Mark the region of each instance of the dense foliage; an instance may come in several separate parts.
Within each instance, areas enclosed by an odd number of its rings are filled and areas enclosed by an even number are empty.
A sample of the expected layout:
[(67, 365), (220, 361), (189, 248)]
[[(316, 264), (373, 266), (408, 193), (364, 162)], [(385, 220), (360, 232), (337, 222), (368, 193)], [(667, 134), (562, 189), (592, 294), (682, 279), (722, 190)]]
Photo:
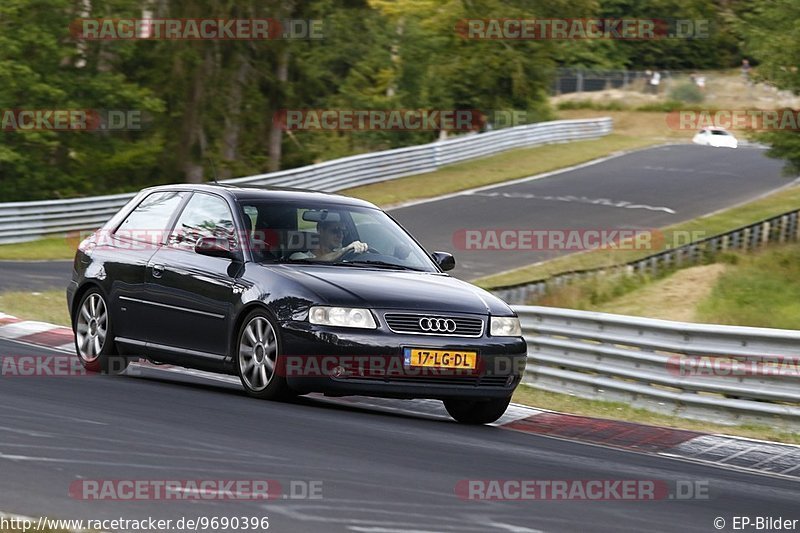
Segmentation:
[[(785, 58), (796, 58), (799, 40), (790, 34), (794, 17), (779, 17), (780, 9), (798, 10), (796, 0), (749, 1), (687, 0), (397, 0), (4, 0), (0, 4), (0, 105), (2, 110), (38, 109), (134, 110), (142, 116), (141, 128), (121, 131), (3, 131), (0, 146), (0, 202), (123, 192), (156, 183), (209, 180), (212, 160), (222, 178), (297, 166), (349, 154), (432, 141), (438, 132), (284, 132), (272, 117), (280, 109), (438, 109), (523, 110), (528, 122), (550, 117), (547, 96), (555, 67), (695, 69), (731, 67), (740, 63), (742, 34), (779, 83), (796, 89), (797, 75), (781, 70)], [(641, 41), (582, 40), (506, 41), (463, 39), (456, 30), (461, 19), (488, 18), (581, 18), (592, 17), (709, 19), (712, 28), (708, 38)], [(69, 30), (78, 18), (141, 18), (144, 8), (155, 18), (248, 18), (321, 19), (323, 39), (261, 40), (82, 40)], [(763, 38), (757, 31), (772, 32), (772, 28), (786, 28), (786, 43)], [(750, 26), (739, 24), (745, 15), (755, 21)]]

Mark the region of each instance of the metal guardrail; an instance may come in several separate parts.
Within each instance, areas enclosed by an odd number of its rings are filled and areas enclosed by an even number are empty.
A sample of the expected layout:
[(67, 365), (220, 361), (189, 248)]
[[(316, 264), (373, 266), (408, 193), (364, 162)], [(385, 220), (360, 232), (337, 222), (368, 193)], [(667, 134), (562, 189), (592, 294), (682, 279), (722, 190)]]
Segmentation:
[[(467, 135), (444, 141), (409, 147), (348, 157), (313, 165), (266, 174), (226, 180), (229, 184), (288, 186), (332, 192), (352, 187), (433, 171), (447, 165), (491, 155), (508, 150), (544, 144), (596, 138), (612, 132), (612, 121), (609, 117), (596, 119), (555, 121), (525, 125), (478, 134)], [(0, 243), (20, 242), (37, 238), (43, 235), (99, 228), (135, 194), (118, 195), (64, 200), (0, 203)]]
[[(688, 418), (727, 423), (759, 423), (797, 431), (800, 427), (800, 331), (686, 323), (566, 309), (518, 305), (517, 310), (529, 348), (525, 382), (540, 389), (588, 398), (622, 402), (635, 406)], [(778, 375), (776, 363), (781, 357), (785, 358), (784, 375)], [(762, 371), (742, 371), (746, 364), (761, 365)], [(725, 370), (736, 361), (740, 362), (736, 370)], [(703, 364), (693, 367), (687, 357)]]
[(625, 264), (564, 272), (547, 278), (518, 284), (491, 288), (491, 292), (507, 302), (513, 304), (524, 305), (533, 303), (553, 288), (558, 288), (570, 283), (602, 276), (614, 276), (644, 274), (655, 275), (680, 267), (694, 265), (713, 258), (716, 254), (728, 250), (752, 250), (770, 243), (780, 243), (800, 240), (800, 210), (794, 210), (736, 229), (654, 254)]

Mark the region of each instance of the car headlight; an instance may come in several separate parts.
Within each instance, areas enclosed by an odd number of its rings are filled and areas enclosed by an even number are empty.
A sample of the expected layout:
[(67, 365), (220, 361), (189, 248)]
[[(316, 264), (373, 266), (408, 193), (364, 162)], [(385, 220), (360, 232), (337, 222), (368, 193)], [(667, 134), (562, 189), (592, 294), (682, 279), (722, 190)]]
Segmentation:
[(343, 327), (372, 329), (376, 329), (376, 323), (371, 313), (368, 309), (358, 308), (332, 307), (322, 306), (311, 306), (309, 313), (309, 323), (316, 324)]
[(521, 336), (522, 332), (520, 322), (518, 317), (492, 317), (490, 327), (490, 336)]

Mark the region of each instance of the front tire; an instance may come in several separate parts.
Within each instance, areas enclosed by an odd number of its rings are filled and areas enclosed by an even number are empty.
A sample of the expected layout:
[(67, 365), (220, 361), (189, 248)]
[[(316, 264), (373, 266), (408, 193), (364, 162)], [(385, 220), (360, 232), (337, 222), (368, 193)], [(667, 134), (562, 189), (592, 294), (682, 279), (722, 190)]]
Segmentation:
[(85, 369), (91, 372), (116, 375), (121, 373), (127, 368), (129, 361), (127, 357), (120, 356), (116, 351), (113, 339), (114, 337), (109, 309), (103, 294), (97, 289), (90, 289), (83, 297), (73, 319), (73, 329), (77, 356)]
[(237, 373), (244, 388), (248, 395), (256, 398), (269, 400), (282, 399), (291, 395), (285, 379), (279, 371), (281, 344), (277, 326), (273, 320), (264, 310), (254, 310), (244, 320), (237, 336), (237, 341), (235, 347)]
[(494, 422), (500, 418), (505, 412), (510, 402), (511, 398), (483, 400), (457, 399), (451, 399), (443, 401), (445, 407), (450, 416), (460, 423), (473, 425), (486, 424)]

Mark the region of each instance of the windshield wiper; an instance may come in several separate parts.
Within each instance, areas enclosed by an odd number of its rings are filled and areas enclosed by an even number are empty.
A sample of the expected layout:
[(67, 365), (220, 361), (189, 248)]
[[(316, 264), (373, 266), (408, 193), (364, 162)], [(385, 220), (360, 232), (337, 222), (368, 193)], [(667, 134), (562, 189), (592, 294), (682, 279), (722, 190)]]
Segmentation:
[(341, 266), (346, 266), (347, 263), (320, 260), (316, 259), (306, 258), (301, 258), (297, 259), (278, 259), (270, 263), (273, 264), (297, 264), (318, 265)]
[(424, 272), (424, 270), (419, 269), (395, 263), (388, 262), (379, 260), (358, 260), (356, 261), (348, 261), (342, 264), (361, 265), (371, 267), (385, 268), (390, 269), (407, 270), (420, 272)]

